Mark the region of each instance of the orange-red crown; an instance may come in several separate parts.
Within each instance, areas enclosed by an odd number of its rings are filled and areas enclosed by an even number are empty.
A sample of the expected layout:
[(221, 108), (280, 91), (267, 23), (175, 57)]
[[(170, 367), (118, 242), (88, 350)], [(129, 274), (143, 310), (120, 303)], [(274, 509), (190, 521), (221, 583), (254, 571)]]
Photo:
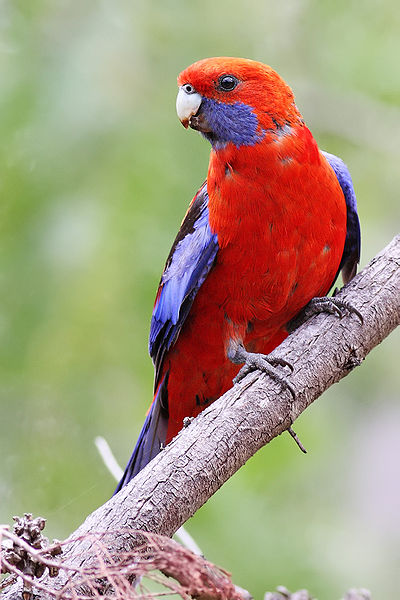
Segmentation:
[[(278, 74), (269, 66), (262, 63), (248, 59), (225, 57), (215, 57), (201, 60), (196, 62), (180, 73), (178, 80), (179, 86), (189, 83), (200, 95), (226, 103), (241, 102), (253, 108), (258, 117), (261, 125), (273, 119), (279, 123), (292, 122), (301, 117), (295, 104), (292, 90)], [(239, 82), (235, 89), (228, 91), (221, 90), (219, 84), (223, 75), (233, 75)], [(263, 117), (267, 115), (267, 120)]]

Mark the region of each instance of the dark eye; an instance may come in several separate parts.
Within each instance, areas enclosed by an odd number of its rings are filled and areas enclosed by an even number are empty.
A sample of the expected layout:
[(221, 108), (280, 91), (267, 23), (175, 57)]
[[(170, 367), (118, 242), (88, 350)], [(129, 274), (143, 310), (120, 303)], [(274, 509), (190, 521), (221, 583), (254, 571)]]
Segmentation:
[(188, 83), (182, 86), (182, 89), (188, 94), (192, 94), (196, 92), (195, 88), (190, 84)]
[(239, 82), (237, 78), (232, 75), (224, 75), (219, 78), (218, 89), (219, 89), (223, 91), (231, 91), (237, 86)]

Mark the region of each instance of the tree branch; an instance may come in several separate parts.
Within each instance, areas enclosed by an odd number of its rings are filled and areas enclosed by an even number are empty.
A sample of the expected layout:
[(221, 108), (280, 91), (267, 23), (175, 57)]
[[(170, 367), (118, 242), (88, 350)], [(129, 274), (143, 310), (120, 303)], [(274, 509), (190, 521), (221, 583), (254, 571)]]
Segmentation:
[[(63, 559), (74, 565), (88, 564), (94, 558), (90, 542), (83, 537), (87, 531), (119, 531), (114, 537), (110, 536), (109, 551), (114, 553), (124, 550), (132, 550), (137, 542), (135, 535), (126, 531), (138, 529), (170, 536), (189, 518), (258, 450), (278, 435), (287, 430), (301, 413), (330, 386), (344, 377), (365, 358), (367, 354), (400, 324), (400, 236), (398, 236), (347, 286), (336, 297), (348, 302), (361, 312), (365, 321), (362, 325), (355, 314), (341, 319), (328, 314), (317, 315), (296, 330), (274, 351), (273, 355), (286, 358), (294, 368), (289, 380), (296, 391), (296, 398), (262, 373), (252, 373), (204, 411), (118, 494), (90, 515), (72, 536), (79, 540), (69, 545)], [(15, 585), (6, 592), (4, 598), (18, 598)]]

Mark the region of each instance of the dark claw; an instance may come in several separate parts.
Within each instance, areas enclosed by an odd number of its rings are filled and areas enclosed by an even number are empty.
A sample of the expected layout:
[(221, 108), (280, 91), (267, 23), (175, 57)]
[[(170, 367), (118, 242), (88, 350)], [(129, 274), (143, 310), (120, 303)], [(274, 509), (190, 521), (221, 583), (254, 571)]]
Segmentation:
[(255, 370), (258, 370), (265, 373), (275, 381), (281, 384), (282, 387), (288, 389), (295, 400), (296, 396), (296, 392), (286, 377), (278, 371), (276, 367), (289, 367), (293, 373), (293, 366), (284, 359), (272, 357), (260, 354), (247, 352), (242, 346), (239, 346), (233, 356), (229, 356), (233, 363), (245, 363), (233, 380), (234, 384), (239, 383), (246, 375)]
[(288, 367), (293, 373), (294, 369), (293, 366), (287, 361), (281, 358), (276, 357), (268, 357), (268, 362), (273, 366), (277, 366)]

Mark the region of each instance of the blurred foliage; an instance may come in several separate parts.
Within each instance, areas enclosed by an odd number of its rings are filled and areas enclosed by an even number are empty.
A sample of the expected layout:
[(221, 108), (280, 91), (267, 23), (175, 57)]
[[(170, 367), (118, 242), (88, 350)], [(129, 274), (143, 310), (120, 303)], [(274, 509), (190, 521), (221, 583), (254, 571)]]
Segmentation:
[[(92, 439), (104, 434), (122, 464), (128, 459), (152, 395), (152, 366), (147, 354), (147, 340), (152, 303), (164, 261), (190, 199), (206, 176), (209, 147), (193, 132), (185, 132), (175, 117), (176, 74), (194, 60), (213, 55), (246, 56), (272, 64), (294, 88), (298, 104), (321, 146), (343, 157), (351, 169), (358, 197), (363, 233), (363, 265), (396, 234), (400, 216), (398, 193), (400, 185), (400, 78), (398, 69), (400, 12), (394, 0), (318, 2), (314, 0), (215, 2), (92, 0), (71, 3), (64, 0), (4, 0), (0, 5), (1, 293), (0, 331), (1, 349), (0, 521), (9, 522), (12, 515), (28, 511), (48, 517), (48, 535), (63, 538), (112, 493), (114, 484), (97, 454)], [(307, 587), (320, 599), (333, 600), (351, 586), (370, 587), (377, 598), (397, 598), (400, 548), (399, 419), (399, 336), (396, 332), (347, 380), (330, 390), (295, 426), (310, 453), (303, 457), (287, 434), (261, 451), (202, 508), (188, 525), (208, 558), (232, 571), (234, 580), (257, 596), (281, 583), (292, 589)]]

